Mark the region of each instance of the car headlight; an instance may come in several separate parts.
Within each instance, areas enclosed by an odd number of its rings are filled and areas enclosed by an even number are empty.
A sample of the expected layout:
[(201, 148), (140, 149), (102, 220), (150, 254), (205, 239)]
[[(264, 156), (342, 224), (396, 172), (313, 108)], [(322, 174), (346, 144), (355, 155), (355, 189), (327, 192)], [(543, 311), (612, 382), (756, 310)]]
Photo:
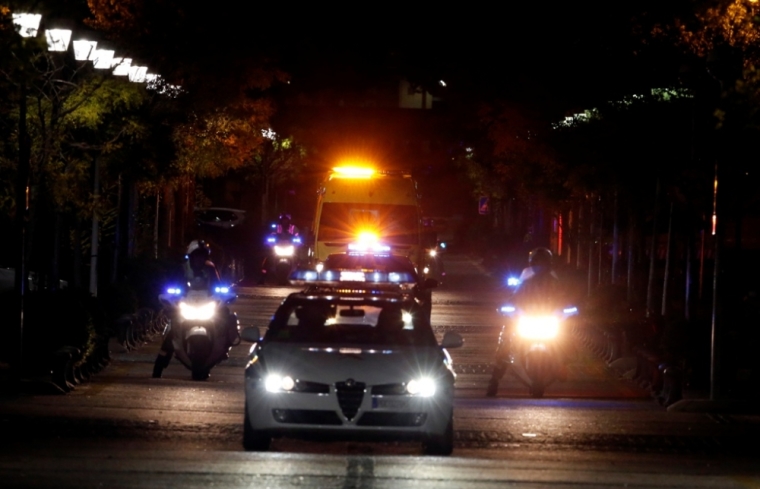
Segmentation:
[(274, 245), (274, 252), (276, 256), (281, 256), (285, 257), (292, 256), (294, 255), (294, 251), (295, 249), (293, 245), (289, 245), (285, 246), (276, 245), (275, 247)]
[(295, 387), (295, 382), (293, 378), (289, 376), (283, 376), (275, 374), (269, 374), (265, 379), (265, 387), (268, 392), (288, 392), (292, 391)]
[(433, 379), (426, 377), (416, 379), (412, 379), (406, 384), (406, 389), (409, 394), (422, 397), (430, 397), (436, 394), (436, 383)]
[(555, 338), (559, 332), (560, 321), (558, 317), (549, 315), (551, 316), (521, 316), (518, 321), (517, 326), (517, 334), (521, 337), (528, 339), (546, 340)]
[(208, 320), (213, 317), (216, 309), (216, 302), (209, 302), (199, 305), (190, 305), (183, 301), (179, 303), (179, 310), (182, 318), (188, 320)]

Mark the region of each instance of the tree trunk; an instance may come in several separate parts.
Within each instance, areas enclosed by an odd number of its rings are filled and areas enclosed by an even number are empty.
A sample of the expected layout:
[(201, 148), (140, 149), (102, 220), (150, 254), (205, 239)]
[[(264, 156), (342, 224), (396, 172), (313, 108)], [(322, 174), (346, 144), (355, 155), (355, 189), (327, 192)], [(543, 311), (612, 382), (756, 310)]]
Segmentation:
[(160, 219), (161, 199), (160, 197), (161, 193), (157, 188), (155, 199), (155, 215), (154, 219), (153, 240), (153, 255), (154, 259), (158, 260), (159, 242), (159, 223)]
[(618, 196), (618, 192), (616, 189), (614, 193), (613, 210), (613, 236), (612, 251), (611, 274), (611, 284), (616, 284), (617, 271), (619, 247), (619, 229)]
[(74, 216), (72, 225), (73, 229), (73, 241), (72, 246), (74, 251), (73, 256), (73, 272), (72, 276), (74, 288), (78, 290), (82, 289), (82, 275), (83, 271), (82, 252), (82, 231), (79, 219), (78, 217)]
[(579, 270), (582, 268), (582, 255), (583, 233), (582, 228), (583, 210), (583, 206), (584, 202), (581, 198), (578, 205), (578, 214), (575, 223), (574, 229), (576, 244), (576, 269)]
[(650, 252), (650, 262), (647, 289), (646, 312), (646, 317), (650, 317), (653, 310), (653, 302), (655, 270), (655, 265), (657, 245), (657, 227), (658, 205), (660, 190), (660, 181), (659, 178), (657, 180), (654, 207), (652, 233)]
[(690, 320), (691, 304), (692, 274), (692, 237), (689, 231), (686, 238), (686, 254), (685, 275), (684, 318), (687, 322)]
[(594, 215), (594, 202), (592, 201), (590, 206), (588, 219), (589, 223), (588, 255), (588, 275), (587, 294), (590, 296), (593, 290), (593, 265), (595, 228)]
[(90, 274), (89, 289), (90, 293), (93, 297), (97, 297), (98, 289), (98, 262), (99, 228), (99, 214), (98, 209), (99, 203), (100, 177), (99, 164), (96, 156), (93, 161), (94, 173), (93, 193), (94, 203), (91, 232), (90, 268)]
[[(130, 179), (128, 185), (127, 236), (127, 258), (134, 258), (137, 254), (137, 217), (139, 197), (137, 187), (134, 182)], [(157, 246), (157, 234), (154, 237), (154, 245)], [(158, 214), (158, 200), (156, 202), (156, 209)], [(158, 191), (156, 194), (157, 200), (159, 195)], [(154, 227), (157, 227), (157, 223), (154, 223)]]
[(672, 235), (673, 213), (674, 205), (671, 201), (669, 212), (668, 228), (665, 263), (662, 294), (661, 313), (662, 316), (666, 316), (667, 310), (667, 305), (668, 287), (670, 271), (671, 252), (672, 242)]
[(633, 208), (631, 205), (629, 208), (628, 239), (627, 262), (627, 302), (629, 306), (633, 304), (634, 290), (634, 270), (635, 254), (634, 250), (635, 246), (636, 223)]
[(602, 285), (603, 267), (603, 245), (604, 219), (603, 206), (600, 200), (599, 207), (599, 227), (598, 236), (597, 259), (598, 264), (597, 275), (597, 285)]
[(117, 188), (117, 199), (115, 231), (113, 240), (112, 261), (112, 265), (110, 281), (112, 285), (117, 282), (119, 275), (120, 252), (122, 237), (123, 234), (121, 228), (123, 224), (122, 211), (122, 194), (123, 192), (122, 177), (121, 173), (118, 177)]

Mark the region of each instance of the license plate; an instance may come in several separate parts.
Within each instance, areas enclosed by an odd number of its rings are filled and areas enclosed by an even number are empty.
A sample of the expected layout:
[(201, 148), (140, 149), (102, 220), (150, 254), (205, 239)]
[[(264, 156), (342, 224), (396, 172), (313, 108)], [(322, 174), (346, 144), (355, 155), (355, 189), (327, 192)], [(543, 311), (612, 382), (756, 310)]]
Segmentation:
[(372, 397), (372, 405), (373, 409), (405, 409), (408, 405), (408, 400), (404, 399), (392, 398), (382, 398)]

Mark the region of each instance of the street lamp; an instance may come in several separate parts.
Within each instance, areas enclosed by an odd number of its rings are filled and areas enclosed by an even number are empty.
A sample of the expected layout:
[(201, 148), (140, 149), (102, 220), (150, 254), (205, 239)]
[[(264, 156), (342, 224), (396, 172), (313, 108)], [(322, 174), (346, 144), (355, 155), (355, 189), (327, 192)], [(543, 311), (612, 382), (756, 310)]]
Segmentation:
[(72, 35), (72, 31), (68, 29), (49, 29), (45, 31), (48, 48), (48, 51), (59, 52), (67, 52)]
[(74, 55), (76, 60), (79, 61), (83, 61), (92, 60), (92, 57), (91, 57), (96, 50), (97, 46), (97, 42), (93, 41), (85, 40), (73, 40)]
[(93, 62), (93, 67), (96, 69), (111, 69), (112, 65), (112, 61), (114, 54), (113, 50), (98, 49), (93, 52), (90, 58)]
[(113, 70), (112, 74), (115, 76), (129, 76), (129, 69), (131, 65), (132, 59), (130, 58), (118, 58), (114, 57), (111, 64)]
[(130, 66), (129, 71), (129, 81), (137, 83), (145, 83), (147, 79), (147, 72), (148, 68), (144, 66)]
[[(16, 206), (14, 220), (15, 233), (18, 240), (14, 279), (14, 287), (16, 294), (18, 308), (19, 334), (17, 346), (18, 350), (17, 362), (14, 366), (14, 373), (17, 378), (21, 378), (23, 354), (24, 308), (26, 284), (25, 254), (26, 242), (26, 216), (28, 209), (28, 191), (30, 172), (31, 143), (28, 135), (26, 123), (27, 113), (27, 82), (22, 74), (19, 81), (19, 105), (18, 134), (19, 148), (18, 155), (17, 178), (15, 192)], [(36, 37), (41, 19), (41, 14), (21, 13), (14, 13), (12, 19), (19, 35), (23, 38)]]
[(21, 13), (14, 13), (12, 16), (12, 20), (20, 36), (25, 38), (37, 36), (38, 31), (41, 20), (41, 14)]

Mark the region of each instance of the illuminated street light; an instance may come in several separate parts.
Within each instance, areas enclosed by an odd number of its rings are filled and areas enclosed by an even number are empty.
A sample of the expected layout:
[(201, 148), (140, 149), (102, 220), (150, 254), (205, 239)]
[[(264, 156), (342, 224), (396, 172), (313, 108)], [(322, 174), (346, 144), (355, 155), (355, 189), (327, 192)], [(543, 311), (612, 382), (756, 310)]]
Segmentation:
[(15, 13), (12, 15), (13, 23), (17, 29), (20, 36), (25, 37), (36, 37), (38, 32), (39, 27), (41, 20), (41, 14), (19, 13)]
[(73, 43), (74, 54), (76, 60), (81, 61), (92, 60), (92, 56), (96, 51), (97, 45), (97, 41), (79, 40), (74, 40)]
[(148, 67), (142, 66), (130, 66), (129, 71), (129, 82), (142, 83), (146, 82), (147, 72)]
[(45, 33), (48, 47), (48, 51), (59, 52), (66, 52), (69, 46), (72, 34), (72, 31), (68, 29), (47, 29)]
[(111, 65), (114, 69), (113, 70), (113, 76), (128, 76), (132, 60), (131, 58), (113, 58)]
[(93, 61), (95, 69), (111, 69), (111, 63), (114, 55), (114, 51), (112, 50), (97, 49), (91, 57)]

